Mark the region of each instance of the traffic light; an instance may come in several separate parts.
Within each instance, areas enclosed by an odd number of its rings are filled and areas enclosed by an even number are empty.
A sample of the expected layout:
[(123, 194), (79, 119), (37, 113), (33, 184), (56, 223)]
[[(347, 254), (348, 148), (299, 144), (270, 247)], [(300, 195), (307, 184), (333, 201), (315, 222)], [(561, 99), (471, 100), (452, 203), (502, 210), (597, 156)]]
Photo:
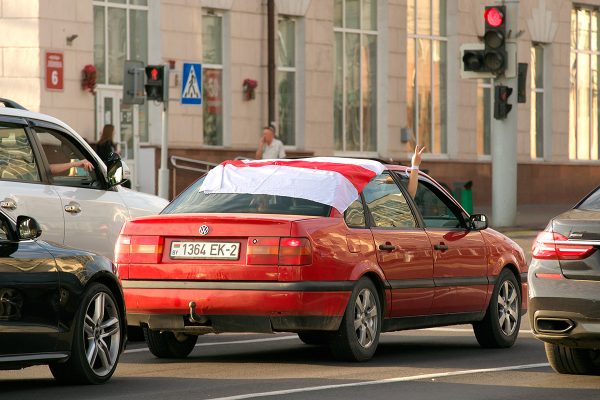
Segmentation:
[(168, 71), (165, 65), (149, 65), (145, 67), (146, 79), (145, 89), (146, 91), (146, 96), (148, 100), (155, 100), (161, 102), (168, 100)]
[(499, 120), (501, 119), (505, 119), (512, 108), (512, 105), (507, 102), (513, 91), (513, 89), (507, 86), (502, 85), (495, 86), (494, 107), (494, 118)]
[(483, 66), (484, 70), (499, 75), (503, 73), (507, 67), (506, 34), (506, 6), (490, 6), (485, 8), (484, 16), (485, 24), (484, 43)]

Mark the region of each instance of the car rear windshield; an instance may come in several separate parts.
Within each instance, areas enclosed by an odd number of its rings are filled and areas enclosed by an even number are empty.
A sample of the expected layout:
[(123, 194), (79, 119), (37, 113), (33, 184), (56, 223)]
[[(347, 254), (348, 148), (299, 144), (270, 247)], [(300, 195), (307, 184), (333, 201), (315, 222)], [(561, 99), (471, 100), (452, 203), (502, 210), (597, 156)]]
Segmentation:
[(198, 191), (204, 179), (201, 178), (183, 192), (163, 210), (161, 214), (206, 213), (250, 213), (296, 215), (309, 216), (328, 216), (331, 210), (330, 206), (309, 200), (284, 196), (256, 194), (236, 194), (216, 193), (208, 194)]
[(578, 209), (591, 210), (600, 210), (600, 187), (599, 187), (586, 198), (577, 206)]

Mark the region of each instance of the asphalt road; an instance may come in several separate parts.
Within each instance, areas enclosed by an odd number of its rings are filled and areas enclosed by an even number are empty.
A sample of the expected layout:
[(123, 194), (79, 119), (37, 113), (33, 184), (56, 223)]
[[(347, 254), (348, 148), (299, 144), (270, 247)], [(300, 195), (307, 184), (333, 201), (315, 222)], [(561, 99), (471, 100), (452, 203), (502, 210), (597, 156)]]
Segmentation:
[[(19, 371), (0, 371), (0, 399), (62, 399), (237, 399), (258, 398), (281, 399), (458, 399), (462, 400), (473, 399), (600, 399), (600, 377), (559, 375), (548, 367), (542, 343), (532, 337), (525, 317), (517, 343), (510, 349), (491, 350), (479, 348), (469, 325), (383, 334), (376, 356), (367, 363), (345, 363), (332, 360), (325, 347), (304, 345), (294, 334), (262, 335), (208, 335), (200, 338), (190, 357), (184, 360), (160, 360), (153, 357), (142, 342), (131, 343), (121, 358), (117, 371), (109, 383), (99, 386), (62, 387), (54, 382), (46, 366), (34, 367)], [(510, 233), (524, 249), (530, 245), (533, 233)]]

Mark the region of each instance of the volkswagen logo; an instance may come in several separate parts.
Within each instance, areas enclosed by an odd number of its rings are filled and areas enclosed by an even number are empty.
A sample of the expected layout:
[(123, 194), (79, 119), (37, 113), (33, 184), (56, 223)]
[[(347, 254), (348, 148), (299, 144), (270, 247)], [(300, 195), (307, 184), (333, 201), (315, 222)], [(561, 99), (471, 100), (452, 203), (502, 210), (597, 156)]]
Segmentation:
[(199, 233), (202, 235), (206, 235), (208, 234), (210, 230), (208, 226), (206, 225), (201, 225), (199, 229)]

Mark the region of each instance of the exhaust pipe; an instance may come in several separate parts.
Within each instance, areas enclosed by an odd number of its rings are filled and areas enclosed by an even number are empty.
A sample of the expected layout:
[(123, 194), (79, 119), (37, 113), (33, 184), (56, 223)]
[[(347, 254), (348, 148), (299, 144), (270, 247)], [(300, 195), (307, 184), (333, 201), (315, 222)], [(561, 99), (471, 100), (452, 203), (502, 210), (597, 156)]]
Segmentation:
[(196, 303), (192, 300), (189, 304), (190, 313), (189, 320), (194, 323), (203, 324), (207, 323), (208, 322), (208, 318), (204, 316), (202, 316), (196, 313)]
[(574, 328), (575, 324), (574, 322), (568, 319), (564, 318), (553, 318), (543, 317), (541, 318), (537, 318), (535, 322), (536, 324), (536, 330), (541, 333), (559, 334), (563, 334), (568, 332)]

